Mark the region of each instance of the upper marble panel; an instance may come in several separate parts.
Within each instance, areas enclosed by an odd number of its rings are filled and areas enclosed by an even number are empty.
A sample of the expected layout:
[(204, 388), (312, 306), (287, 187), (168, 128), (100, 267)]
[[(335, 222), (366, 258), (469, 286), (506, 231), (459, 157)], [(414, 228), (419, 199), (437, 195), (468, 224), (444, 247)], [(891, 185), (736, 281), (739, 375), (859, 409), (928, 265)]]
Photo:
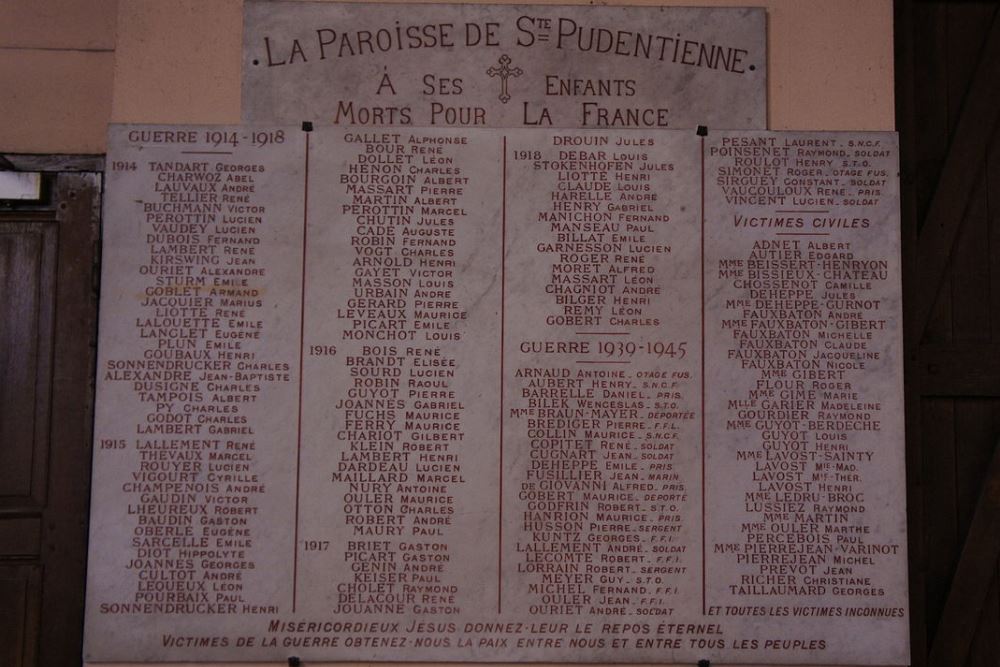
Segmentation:
[(714, 8), (497, 5), (363, 4), (247, 1), (245, 7), (242, 114), (245, 122), (431, 126), (448, 127), (687, 128), (703, 125), (720, 129), (766, 129), (766, 17), (763, 8)]

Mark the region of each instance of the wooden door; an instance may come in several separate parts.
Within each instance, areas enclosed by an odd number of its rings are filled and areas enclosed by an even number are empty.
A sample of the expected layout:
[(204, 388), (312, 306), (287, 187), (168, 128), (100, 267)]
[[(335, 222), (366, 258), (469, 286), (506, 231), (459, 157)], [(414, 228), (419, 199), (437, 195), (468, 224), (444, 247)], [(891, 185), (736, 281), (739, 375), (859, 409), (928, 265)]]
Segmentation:
[(998, 556), (1000, 552), (1000, 332), (1000, 10), (995, 2), (936, 2), (924, 0), (896, 0), (897, 122), (901, 140), (906, 348), (908, 490), (913, 666), (1000, 665), (1000, 595), (998, 591)]
[(15, 667), (46, 667), (79, 666), (81, 656), (91, 444), (94, 351), (96, 342), (95, 256), (99, 229), (100, 176), (88, 173), (45, 174), (42, 201), (28, 204), (0, 203), (0, 665)]

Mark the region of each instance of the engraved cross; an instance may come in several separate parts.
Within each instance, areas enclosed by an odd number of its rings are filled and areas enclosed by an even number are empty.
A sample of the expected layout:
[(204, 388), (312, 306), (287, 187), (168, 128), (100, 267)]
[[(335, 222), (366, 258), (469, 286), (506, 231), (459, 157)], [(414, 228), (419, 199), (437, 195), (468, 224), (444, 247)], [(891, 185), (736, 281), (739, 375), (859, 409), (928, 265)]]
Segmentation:
[(500, 101), (505, 104), (511, 99), (508, 89), (508, 78), (521, 76), (524, 72), (520, 67), (510, 68), (511, 58), (505, 54), (499, 58), (499, 67), (493, 66), (487, 70), (487, 74), (491, 77), (500, 77), (501, 85), (501, 91), (499, 97)]

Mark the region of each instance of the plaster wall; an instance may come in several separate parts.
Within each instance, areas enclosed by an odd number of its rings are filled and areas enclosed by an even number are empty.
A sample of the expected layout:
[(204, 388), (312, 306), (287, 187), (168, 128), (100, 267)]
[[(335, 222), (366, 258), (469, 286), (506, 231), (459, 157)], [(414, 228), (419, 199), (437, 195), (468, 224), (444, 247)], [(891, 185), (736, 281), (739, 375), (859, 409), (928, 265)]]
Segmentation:
[[(102, 153), (105, 149), (105, 127), (108, 122), (179, 123), (237, 123), (240, 117), (241, 0), (0, 0), (0, 119), (0, 151), (32, 153)], [(892, 0), (631, 0), (627, 3), (615, 0), (613, 4), (763, 5), (768, 10), (769, 52), (769, 125), (771, 129), (890, 130), (894, 128), (892, 17)]]
[(105, 128), (111, 112), (118, 0), (0, 0), (0, 152), (41, 153), (103, 153)]

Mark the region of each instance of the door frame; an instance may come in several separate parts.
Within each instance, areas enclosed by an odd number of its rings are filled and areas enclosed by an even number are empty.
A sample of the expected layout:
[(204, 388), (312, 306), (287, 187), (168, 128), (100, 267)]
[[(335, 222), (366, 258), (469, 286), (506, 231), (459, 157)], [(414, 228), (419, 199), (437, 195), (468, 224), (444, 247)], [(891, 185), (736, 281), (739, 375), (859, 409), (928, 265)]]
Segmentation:
[(42, 172), (42, 200), (35, 202), (4, 202), (0, 207), (0, 220), (12, 224), (53, 225), (56, 236), (55, 268), (51, 301), (54, 312), (50, 350), (39, 350), (39, 357), (48, 360), (49, 404), (43, 428), (47, 431), (35, 440), (46, 445), (44, 477), (32, 489), (33, 499), (37, 488), (40, 506), (0, 507), (0, 520), (14, 520), (37, 531), (22, 553), (0, 556), (0, 563), (24, 575), (26, 592), (24, 641), (20, 653), (23, 667), (81, 665), (89, 517), (99, 280), (101, 202), (104, 156), (0, 154), (0, 169)]

